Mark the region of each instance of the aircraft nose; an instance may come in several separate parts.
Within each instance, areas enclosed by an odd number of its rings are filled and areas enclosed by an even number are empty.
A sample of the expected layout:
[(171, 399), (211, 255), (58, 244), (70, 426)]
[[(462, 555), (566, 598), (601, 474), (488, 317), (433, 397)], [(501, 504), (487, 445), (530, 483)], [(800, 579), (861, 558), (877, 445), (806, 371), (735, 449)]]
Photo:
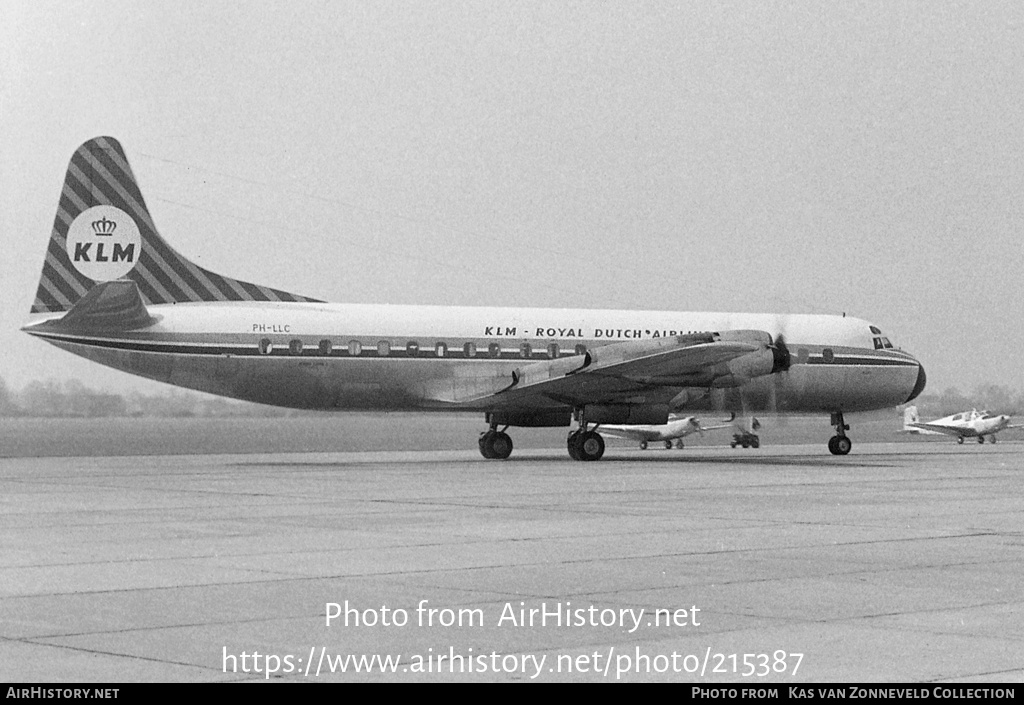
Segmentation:
[(904, 403), (908, 403), (919, 396), (925, 388), (927, 379), (925, 371), (922, 364), (918, 363), (919, 368), (916, 383), (910, 395)]

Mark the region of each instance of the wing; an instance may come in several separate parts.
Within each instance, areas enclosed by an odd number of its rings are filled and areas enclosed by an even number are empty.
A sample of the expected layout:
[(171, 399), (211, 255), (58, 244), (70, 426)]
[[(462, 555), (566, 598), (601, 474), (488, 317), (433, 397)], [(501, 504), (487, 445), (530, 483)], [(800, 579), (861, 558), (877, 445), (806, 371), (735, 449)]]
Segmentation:
[(771, 373), (775, 364), (771, 337), (767, 332), (747, 330), (685, 335), (651, 340), (614, 343), (580, 355), (528, 364), (505, 375), (487, 378), (456, 378), (426, 381), (424, 392), (430, 399), (455, 403), (463, 407), (496, 410), (527, 409), (605, 405), (665, 406), (661, 418), (656, 421), (633, 418), (615, 423), (666, 423), (667, 403), (683, 387), (735, 387), (754, 377)]
[(703, 432), (715, 430), (726, 429), (731, 429), (736, 427), (734, 423), (725, 424), (710, 426), (700, 425), (699, 430)]
[(598, 427), (602, 434), (618, 438), (640, 441), (656, 439), (658, 434), (647, 431), (645, 427), (633, 427), (614, 425), (602, 425)]
[(962, 427), (952, 427), (927, 423), (910, 423), (909, 426), (927, 431), (935, 432), (953, 436), (969, 436), (973, 434), (973, 429)]

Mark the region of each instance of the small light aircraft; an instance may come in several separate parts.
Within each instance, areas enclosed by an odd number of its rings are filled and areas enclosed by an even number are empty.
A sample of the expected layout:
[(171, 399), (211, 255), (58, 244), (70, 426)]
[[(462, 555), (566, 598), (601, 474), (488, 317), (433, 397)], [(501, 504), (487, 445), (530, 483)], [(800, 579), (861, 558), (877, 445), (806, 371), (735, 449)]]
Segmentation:
[[(892, 345), (879, 328), (859, 318), (827, 315), (363, 304), (336, 304), (228, 277), (198, 266), (171, 247), (157, 230), (121, 145), (112, 137), (94, 137), (71, 155), (30, 319), (22, 330), (69, 352), (130, 373), (184, 387), (266, 404), (305, 409), (479, 413), (489, 427), (478, 439), (480, 453), (487, 459), (508, 459), (513, 449), (508, 427), (571, 427), (565, 442), (570, 458), (597, 461), (605, 452), (599, 425), (666, 424), (672, 412), (829, 414), (836, 433), (827, 443), (831, 454), (844, 455), (852, 450), (845, 413), (895, 407), (916, 398), (926, 386), (926, 374), (916, 358)], [(579, 264), (585, 277), (589, 259), (584, 247)]]
[(733, 418), (728, 419), (728, 423), (704, 427), (696, 416), (671, 415), (667, 424), (651, 425), (598, 425), (595, 430), (609, 436), (637, 441), (641, 450), (646, 450), (650, 443), (659, 442), (663, 443), (666, 449), (672, 449), (674, 440), (676, 448), (682, 449), (684, 445), (683, 438), (694, 433), (702, 434), (706, 431), (728, 428), (734, 428)]
[(1006, 414), (997, 415), (975, 409), (954, 414), (928, 422), (920, 422), (916, 405), (905, 408), (903, 432), (927, 435), (944, 435), (955, 436), (959, 444), (963, 443), (965, 438), (976, 438), (979, 444), (984, 443), (987, 436), (991, 444), (996, 442), (996, 433), (1009, 428), (1019, 428), (1021, 425), (1010, 425), (1011, 416)]

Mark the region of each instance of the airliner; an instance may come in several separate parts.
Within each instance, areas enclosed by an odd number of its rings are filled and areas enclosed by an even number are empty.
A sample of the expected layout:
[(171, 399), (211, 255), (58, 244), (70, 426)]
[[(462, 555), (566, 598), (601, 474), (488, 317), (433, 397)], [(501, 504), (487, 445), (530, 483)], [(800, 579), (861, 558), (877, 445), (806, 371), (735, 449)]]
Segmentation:
[(300, 409), (458, 411), (482, 414), (487, 427), (477, 441), (485, 459), (508, 459), (513, 448), (509, 427), (567, 427), (567, 453), (575, 460), (595, 461), (605, 453), (600, 424), (666, 424), (672, 412), (829, 414), (836, 432), (827, 443), (831, 454), (844, 455), (852, 450), (845, 413), (898, 406), (919, 396), (927, 381), (923, 367), (913, 356), (893, 346), (877, 326), (852, 316), (363, 304), (335, 304), (210, 272), (182, 256), (158, 233), (121, 145), (113, 137), (97, 137), (82, 144), (70, 159), (30, 319), (23, 330), (62, 349), (116, 369), (179, 386), (260, 403)]
[(977, 438), (978, 444), (984, 444), (986, 436), (991, 444), (996, 442), (996, 433), (1005, 429), (1022, 427), (1018, 425), (1010, 425), (1011, 416), (1006, 414), (991, 414), (987, 411), (972, 410), (961, 412), (928, 422), (920, 422), (917, 406), (909, 406), (904, 411), (903, 432), (927, 435), (947, 435), (956, 437), (958, 444), (963, 444), (966, 437)]

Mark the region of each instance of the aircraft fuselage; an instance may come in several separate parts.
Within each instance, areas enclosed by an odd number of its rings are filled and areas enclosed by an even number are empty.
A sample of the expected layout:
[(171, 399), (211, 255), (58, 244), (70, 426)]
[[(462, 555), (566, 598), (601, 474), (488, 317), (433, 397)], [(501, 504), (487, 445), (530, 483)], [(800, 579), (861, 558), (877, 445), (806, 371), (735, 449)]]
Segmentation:
[[(40, 316), (24, 330), (76, 355), (137, 375), (198, 390), (266, 404), (308, 409), (427, 410), (494, 410), (501, 401), (461, 401), (457, 389), (508, 376), (532, 362), (572, 356), (613, 343), (723, 330), (752, 329), (784, 334), (791, 358), (788, 371), (753, 378), (741, 386), (711, 389), (660, 387), (646, 391), (638, 403), (669, 403), (684, 409), (801, 412), (863, 411), (905, 403), (919, 383), (920, 365), (911, 355), (895, 349), (874, 350), (868, 322), (850, 317), (810, 315), (415, 306), (311, 303), (205, 302), (147, 306), (154, 322), (139, 329), (110, 332), (69, 332), (54, 324), (60, 316)], [(551, 410), (565, 407), (553, 398), (546, 403)]]

